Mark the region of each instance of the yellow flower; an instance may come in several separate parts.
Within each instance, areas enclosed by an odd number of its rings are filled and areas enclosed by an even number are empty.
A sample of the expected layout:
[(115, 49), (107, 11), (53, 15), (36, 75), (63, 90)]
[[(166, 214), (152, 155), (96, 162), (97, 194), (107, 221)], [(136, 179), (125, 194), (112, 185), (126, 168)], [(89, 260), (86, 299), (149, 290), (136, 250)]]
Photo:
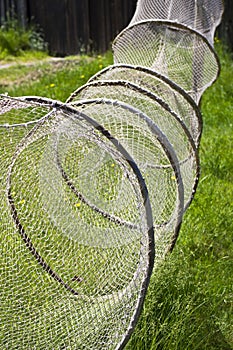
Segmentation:
[(76, 202), (75, 207), (80, 208), (81, 207), (81, 203), (77, 203)]
[(50, 86), (52, 88), (56, 85), (53, 83), (51, 83)]
[(99, 68), (102, 69), (103, 67), (103, 65), (101, 64), (99, 64)]
[(23, 199), (18, 203), (20, 204), (24, 204), (25, 202), (25, 200)]
[(81, 75), (81, 79), (85, 78), (85, 75)]
[(176, 177), (175, 176), (171, 176), (172, 181), (173, 180), (176, 180)]

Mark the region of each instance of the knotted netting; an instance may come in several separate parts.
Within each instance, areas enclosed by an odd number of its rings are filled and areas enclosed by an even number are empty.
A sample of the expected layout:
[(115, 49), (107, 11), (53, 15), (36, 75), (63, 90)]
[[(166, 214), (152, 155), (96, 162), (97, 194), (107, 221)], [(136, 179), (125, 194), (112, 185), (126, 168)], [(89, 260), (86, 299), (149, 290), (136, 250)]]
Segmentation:
[(177, 238), (184, 213), (189, 206), (195, 193), (199, 176), (199, 163), (198, 150), (202, 129), (201, 115), (198, 106), (202, 93), (217, 77), (219, 68), (218, 60), (213, 48), (213, 36), (222, 14), (222, 2), (218, 0), (182, 1), (159, 1), (139, 0), (135, 14), (129, 25), (116, 38), (113, 44), (114, 64), (93, 76), (88, 83), (74, 91), (65, 103), (40, 97), (12, 97), (1, 94), (0, 105), (0, 165), (1, 217), (0, 224), (1, 246), (1, 333), (0, 348), (8, 349), (122, 349), (131, 335), (141, 310), (153, 268), (173, 247)]
[(138, 0), (135, 13), (129, 25), (145, 20), (156, 19), (160, 19), (165, 21), (169, 20), (175, 22), (185, 25), (197, 31), (201, 34), (213, 45), (214, 34), (217, 27), (220, 23), (223, 11), (223, 0), (215, 0), (211, 1), (207, 0), (161, 0), (157, 1), (143, 0)]
[[(41, 99), (28, 98), (24, 101), (2, 98), (1, 117), (9, 122), (0, 126), (1, 147), (1, 206), (2, 210), (1, 231), (2, 238), (1, 269), (1, 316), (3, 327), (1, 334), (1, 348), (14, 349), (107, 349), (123, 342), (122, 335), (127, 332), (129, 327), (133, 327), (135, 315), (143, 299), (143, 291), (147, 286), (153, 265), (153, 227), (151, 210), (145, 183), (133, 159), (119, 142), (93, 119), (66, 106)], [(25, 121), (21, 124), (13, 124), (14, 117), (19, 117), (20, 112)], [(33, 116), (39, 118), (32, 123), (25, 120)]]

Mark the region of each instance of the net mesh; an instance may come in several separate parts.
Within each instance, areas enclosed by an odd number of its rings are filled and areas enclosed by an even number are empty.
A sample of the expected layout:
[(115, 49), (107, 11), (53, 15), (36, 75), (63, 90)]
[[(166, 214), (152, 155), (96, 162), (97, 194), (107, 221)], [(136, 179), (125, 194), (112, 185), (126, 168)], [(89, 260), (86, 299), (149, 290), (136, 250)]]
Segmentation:
[(223, 11), (223, 0), (215, 0), (211, 1), (207, 0), (170, 0), (161, 1), (142, 0), (138, 0), (136, 10), (130, 24), (134, 24), (143, 20), (153, 19), (170, 20), (190, 27), (203, 35), (213, 46), (213, 41), (215, 30), (220, 23)]
[[(196, 103), (193, 100), (182, 88), (164, 76), (153, 70), (141, 66), (137, 66), (122, 64), (110, 66), (94, 75), (89, 81), (89, 83), (98, 80), (107, 80), (124, 81), (126, 85), (129, 83), (135, 84), (142, 88), (147, 90), (147, 94), (153, 93), (164, 105), (166, 103), (171, 110), (176, 113), (189, 131), (198, 148), (202, 127), (202, 121), (200, 111), (197, 107)], [(79, 89), (71, 95), (68, 101), (75, 99), (77, 94), (80, 90)]]
[[(185, 125), (178, 116), (169, 107), (165, 102), (147, 90), (141, 88), (137, 85), (122, 81), (102, 81), (100, 82), (94, 82), (82, 87), (73, 94), (72, 101), (94, 98), (107, 98), (124, 102), (136, 108), (136, 112), (127, 108), (122, 109), (123, 105), (119, 103), (115, 104), (106, 104), (104, 100), (90, 108), (85, 106), (85, 112), (94, 114), (94, 119), (97, 120), (115, 135), (120, 141), (126, 140), (124, 144), (133, 156), (142, 173), (147, 179), (147, 184), (152, 202), (153, 193), (156, 198), (164, 198), (168, 207), (173, 202), (172, 198), (165, 198), (162, 188), (163, 186), (165, 191), (168, 185), (162, 186), (167, 182), (161, 177), (162, 169), (166, 172), (172, 167), (169, 160), (165, 161), (161, 155), (156, 151), (158, 142), (156, 138), (151, 136), (151, 132), (145, 133), (146, 128), (145, 121), (141, 121), (137, 116), (138, 111), (142, 111), (147, 117), (150, 123), (156, 125), (169, 141), (178, 159), (181, 174), (184, 187), (185, 208), (192, 198), (193, 190), (195, 188), (198, 175), (198, 159), (195, 145), (191, 136)], [(157, 186), (157, 181), (155, 181), (155, 176), (162, 181), (160, 186), (161, 190), (160, 195), (154, 190)], [(155, 220), (157, 221), (159, 205), (152, 205)], [(128, 136), (130, 130), (133, 130), (133, 138)], [(174, 175), (171, 173), (170, 177), (175, 179)], [(82, 101), (80, 108), (84, 107)], [(121, 124), (117, 121), (121, 119)], [(154, 171), (155, 175), (151, 175)], [(144, 172), (148, 174), (147, 177)]]
[(198, 103), (204, 90), (213, 83), (218, 75), (219, 66), (217, 57), (212, 47), (204, 37), (197, 32), (183, 25), (177, 23), (154, 20), (146, 20), (134, 24), (124, 30), (115, 40), (113, 44), (114, 59), (116, 63), (124, 63), (148, 67), (164, 75), (181, 87)]
[[(2, 318), (4, 329), (2, 333), (1, 346), (12, 349), (52, 349), (57, 348), (104, 349), (115, 348), (122, 340), (122, 334), (126, 333), (139, 303), (139, 291), (146, 288), (146, 281), (151, 265), (152, 222), (149, 203), (146, 194), (144, 182), (131, 157), (127, 157), (118, 142), (114, 145), (113, 138), (105, 136), (100, 126), (82, 118), (79, 114), (59, 108), (49, 107), (42, 104), (38, 106), (20, 104), (15, 108), (15, 99), (11, 111), (7, 100), (8, 109), (1, 117), (11, 121), (21, 113), (30, 118), (32, 114), (42, 118), (30, 124), (2, 125), (0, 129), (1, 144), (5, 145), (1, 153), (1, 240), (2, 244), (1, 261), (1, 296)], [(108, 213), (109, 217), (91, 207), (89, 202)], [(81, 189), (84, 199), (76, 194)]]
[(15, 98), (4, 95), (0, 96), (0, 201), (1, 209), (0, 232), (1, 245), (0, 284), (1, 322), (0, 345), (1, 349), (94, 349), (123, 349), (135, 326), (141, 310), (154, 264), (158, 264), (175, 245), (184, 213), (190, 204), (195, 193), (199, 176), (199, 163), (198, 150), (202, 129), (202, 121), (198, 105), (204, 91), (217, 77), (219, 68), (218, 60), (213, 48), (213, 36), (222, 14), (222, 4), (221, 0), (177, 1), (161, 1), (139, 0), (135, 14), (130, 23), (116, 38), (113, 44), (114, 64), (93, 76), (86, 85), (74, 91), (65, 103), (38, 97), (27, 97)]

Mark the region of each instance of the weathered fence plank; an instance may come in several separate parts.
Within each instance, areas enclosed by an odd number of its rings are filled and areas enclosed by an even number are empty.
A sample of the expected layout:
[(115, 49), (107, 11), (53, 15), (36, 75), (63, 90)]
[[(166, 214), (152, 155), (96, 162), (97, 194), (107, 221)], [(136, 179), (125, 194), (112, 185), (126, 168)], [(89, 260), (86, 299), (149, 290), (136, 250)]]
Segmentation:
[(16, 1), (14, 0), (0, 0), (0, 18), (1, 24), (5, 22), (10, 15), (10, 18), (15, 11), (16, 5)]

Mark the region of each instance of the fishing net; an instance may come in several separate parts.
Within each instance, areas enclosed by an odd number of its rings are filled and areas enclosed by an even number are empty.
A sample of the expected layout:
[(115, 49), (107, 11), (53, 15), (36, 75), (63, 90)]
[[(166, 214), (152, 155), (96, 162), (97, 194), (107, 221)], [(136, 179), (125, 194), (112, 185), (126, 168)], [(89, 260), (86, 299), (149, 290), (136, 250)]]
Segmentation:
[(219, 66), (217, 57), (212, 47), (209, 43), (206, 38), (194, 30), (179, 23), (157, 20), (146, 20), (134, 24), (124, 30), (115, 40), (113, 44), (113, 48), (115, 63), (125, 63), (135, 65), (146, 66), (164, 75), (181, 87), (198, 103), (201, 96), (207, 87), (208, 87), (217, 79)]
[[(19, 117), (19, 112), (25, 117), (38, 116), (39, 120), (31, 123), (1, 125), (0, 132), (1, 144), (5, 145), (1, 152), (1, 239), (2, 243), (1, 262), (1, 317), (4, 328), (1, 341), (2, 348), (17, 349), (108, 349), (122, 343), (134, 323), (135, 315), (140, 307), (153, 265), (154, 252), (152, 215), (145, 183), (133, 159), (119, 142), (95, 121), (83, 114), (61, 106), (55, 107), (46, 101), (15, 104), (18, 100), (13, 100), (12, 109), (8, 108), (11, 100), (6, 97), (3, 102), (7, 101), (8, 110), (0, 116), (8, 121)], [(82, 190), (82, 197), (77, 193)]]
[(139, 316), (153, 269), (175, 245), (184, 213), (189, 206), (195, 193), (199, 176), (199, 163), (198, 150), (202, 129), (202, 121), (198, 104), (205, 89), (218, 77), (219, 65), (213, 46), (213, 36), (222, 14), (222, 2), (218, 0), (186, 1), (160, 1), (139, 0), (135, 14), (129, 25), (116, 38), (113, 44), (114, 64), (93, 76), (88, 83), (74, 91), (65, 103), (38, 97), (12, 97), (0, 95), (0, 165), (1, 217), (0, 224), (1, 246), (1, 290), (0, 294), (2, 327), (0, 345), (1, 349), (101, 349), (122, 349), (128, 341)]
[[(106, 68), (99, 72), (90, 79), (89, 82), (90, 83), (96, 80), (111, 80), (124, 81), (126, 85), (129, 83), (135, 84), (147, 91), (147, 94), (152, 96), (156, 94), (156, 98), (162, 101), (163, 105), (167, 105), (178, 117), (183, 123), (189, 131), (195, 143), (196, 147), (198, 147), (202, 128), (202, 120), (199, 108), (193, 100), (181, 87), (157, 72), (149, 69), (145, 67), (122, 64), (116, 64)], [(81, 89), (77, 89), (70, 97), (68, 101), (73, 100)]]
[(183, 24), (197, 31), (201, 34), (213, 45), (213, 41), (215, 30), (220, 23), (223, 11), (223, 0), (178, 0), (180, 1), (172, 0), (159, 1), (143, 0), (138, 0), (136, 10), (130, 24), (134, 24), (143, 20), (154, 19), (160, 19), (166, 21), (168, 20)]
[(216, 28), (220, 23), (223, 11), (223, 0), (182, 0), (178, 1), (172, 0), (161, 1), (142, 0), (138, 0), (135, 13), (130, 23), (115, 39), (113, 43), (114, 63), (126, 63), (148, 67), (164, 75), (182, 87), (198, 102), (206, 88), (210, 86), (216, 79), (218, 75), (219, 67), (218, 59), (213, 48), (214, 35)]
[[(102, 101), (87, 108), (85, 103), (85, 112), (94, 114), (94, 119), (97, 120), (115, 135), (119, 140), (126, 139), (124, 144), (133, 156), (143, 175), (147, 180), (146, 182), (148, 187), (152, 203), (161, 196), (165, 201), (165, 206), (172, 208), (174, 207), (172, 197), (168, 198), (164, 195), (168, 188), (173, 189), (169, 185), (165, 185), (168, 181), (163, 177), (162, 172), (167, 173), (170, 167), (172, 171), (169, 159), (166, 162), (157, 150), (158, 138), (152, 136), (150, 132), (145, 133), (147, 129), (145, 122), (140, 121), (144, 117), (138, 118), (136, 114), (140, 115), (138, 111), (142, 111), (147, 117), (147, 122), (160, 130), (166, 137), (170, 144), (170, 149), (174, 151), (178, 159), (172, 163), (178, 162), (184, 187), (184, 193), (185, 207), (188, 206), (195, 188), (198, 176), (198, 160), (196, 148), (191, 135), (184, 124), (176, 113), (172, 111), (166, 103), (155, 95), (137, 85), (122, 81), (102, 81), (104, 80), (90, 83), (82, 87), (73, 94), (72, 101), (72, 105), (76, 107), (84, 108), (83, 100), (93, 97), (102, 99)], [(127, 135), (129, 127), (133, 130), (137, 128), (129, 143)], [(160, 204), (152, 205), (154, 212), (154, 217), (158, 220), (158, 211)], [(160, 189), (160, 196), (154, 190), (157, 186), (157, 181), (155, 181), (155, 177), (161, 180)], [(125, 108), (122, 112), (123, 102), (137, 109), (136, 110)], [(106, 104), (104, 98), (121, 101), (116, 104), (114, 102)], [(119, 125), (115, 126), (119, 119), (125, 126)], [(175, 179), (174, 175), (170, 173), (170, 177)], [(76, 100), (82, 103), (74, 103)]]

